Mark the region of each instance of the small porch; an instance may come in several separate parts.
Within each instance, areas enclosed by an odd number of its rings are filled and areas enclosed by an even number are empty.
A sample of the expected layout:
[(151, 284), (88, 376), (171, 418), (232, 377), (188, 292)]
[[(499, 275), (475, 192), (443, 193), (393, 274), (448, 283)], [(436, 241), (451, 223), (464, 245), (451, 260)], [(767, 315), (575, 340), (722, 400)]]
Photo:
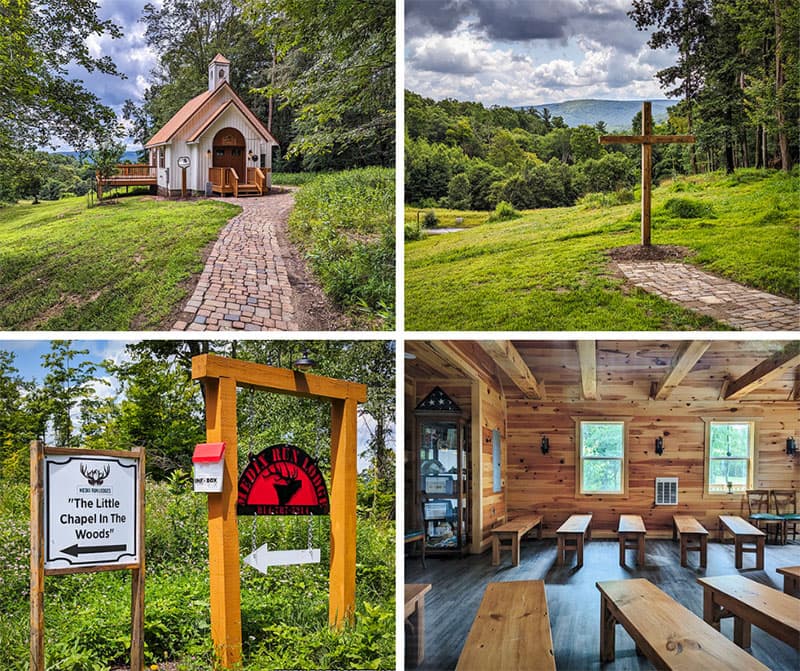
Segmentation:
[(236, 169), (229, 167), (210, 167), (209, 172), (209, 180), (212, 192), (223, 196), (228, 195), (235, 197), (250, 195), (259, 196), (269, 192), (270, 188), (267, 178), (270, 168), (246, 167), (244, 175), (240, 177)]
[(146, 164), (118, 164), (116, 174), (103, 178), (98, 171), (96, 174), (97, 192), (98, 198), (102, 198), (103, 190), (123, 186), (157, 186), (157, 167)]

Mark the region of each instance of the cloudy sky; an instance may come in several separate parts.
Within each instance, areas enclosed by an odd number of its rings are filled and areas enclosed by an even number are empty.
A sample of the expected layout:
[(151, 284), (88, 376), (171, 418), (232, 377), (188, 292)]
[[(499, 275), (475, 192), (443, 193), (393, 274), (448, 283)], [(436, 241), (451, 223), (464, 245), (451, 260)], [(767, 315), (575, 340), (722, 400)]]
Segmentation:
[(631, 0), (405, 0), (405, 88), (434, 99), (451, 98), (503, 105), (543, 104), (583, 98), (620, 99), (665, 98), (654, 76), (655, 72), (674, 62), (674, 54), (667, 50), (652, 51), (645, 45), (649, 34), (638, 31), (626, 14)]
[[(88, 44), (93, 56), (111, 56), (119, 71), (126, 75), (126, 79), (94, 73), (89, 73), (79, 66), (73, 65), (69, 70), (68, 76), (83, 81), (87, 89), (99, 97), (103, 103), (114, 109), (121, 120), (122, 114), (122, 107), (126, 98), (140, 102), (146, 89), (149, 72), (157, 64), (156, 56), (146, 47), (144, 38), (145, 26), (138, 22), (147, 0), (99, 0), (98, 16), (104, 20), (110, 19), (120, 27), (124, 33), (122, 38), (114, 39), (107, 35), (89, 37)], [(162, 4), (157, 0), (150, 0), (156, 7)]]

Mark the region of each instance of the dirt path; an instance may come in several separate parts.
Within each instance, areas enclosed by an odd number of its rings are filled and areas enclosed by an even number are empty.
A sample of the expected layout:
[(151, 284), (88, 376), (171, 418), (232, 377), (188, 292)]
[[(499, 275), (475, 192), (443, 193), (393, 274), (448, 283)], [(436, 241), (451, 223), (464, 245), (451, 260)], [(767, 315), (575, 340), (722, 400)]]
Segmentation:
[(172, 329), (194, 331), (239, 330), (251, 331), (332, 330), (347, 328), (348, 320), (326, 297), (317, 283), (310, 275), (301, 254), (289, 240), (287, 222), (294, 203), (293, 192), (288, 189), (274, 189), (270, 195), (256, 198), (223, 198), (219, 200), (242, 206), (242, 212), (227, 223), (207, 257), (205, 267), (197, 280), (193, 293), (175, 317)]

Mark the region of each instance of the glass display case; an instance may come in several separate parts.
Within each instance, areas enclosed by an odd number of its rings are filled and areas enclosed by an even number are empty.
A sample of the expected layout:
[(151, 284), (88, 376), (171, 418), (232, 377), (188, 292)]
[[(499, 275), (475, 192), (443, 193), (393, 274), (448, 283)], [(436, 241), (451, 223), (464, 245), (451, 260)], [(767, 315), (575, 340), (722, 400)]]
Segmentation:
[(468, 440), (465, 421), (460, 409), (438, 386), (418, 405), (415, 411), (417, 426), (418, 462), (417, 483), (421, 508), (421, 520), (425, 535), (426, 553), (464, 553), (469, 542), (468, 467)]

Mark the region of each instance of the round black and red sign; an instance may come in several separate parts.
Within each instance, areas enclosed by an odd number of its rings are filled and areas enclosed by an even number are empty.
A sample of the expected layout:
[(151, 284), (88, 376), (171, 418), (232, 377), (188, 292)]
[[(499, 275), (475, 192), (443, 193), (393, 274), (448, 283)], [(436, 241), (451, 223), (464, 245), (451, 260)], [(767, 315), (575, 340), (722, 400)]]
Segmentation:
[(329, 513), (329, 499), (325, 481), (314, 459), (300, 448), (285, 443), (266, 448), (251, 460), (240, 476), (238, 484), (237, 515), (324, 515)]

